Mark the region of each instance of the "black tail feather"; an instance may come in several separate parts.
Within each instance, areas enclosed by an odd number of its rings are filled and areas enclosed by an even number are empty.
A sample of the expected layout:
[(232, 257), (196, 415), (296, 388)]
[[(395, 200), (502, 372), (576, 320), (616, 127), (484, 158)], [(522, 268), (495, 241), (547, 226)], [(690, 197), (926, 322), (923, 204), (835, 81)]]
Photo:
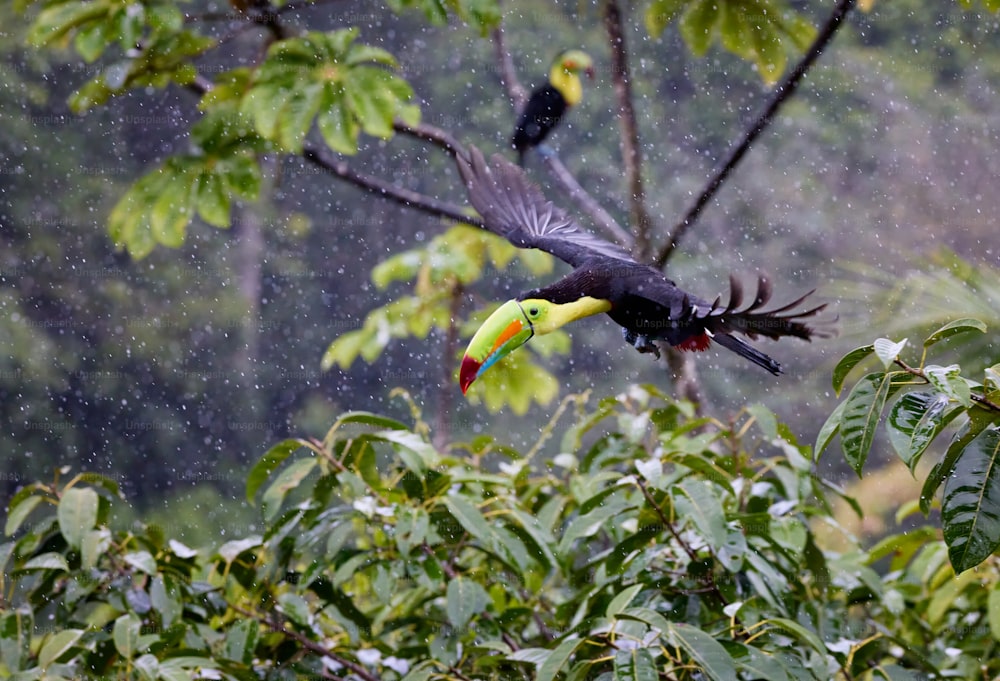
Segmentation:
[(780, 375), (782, 372), (780, 364), (768, 356), (741, 340), (733, 336), (726, 333), (718, 333), (711, 338), (717, 343), (770, 372), (774, 375)]

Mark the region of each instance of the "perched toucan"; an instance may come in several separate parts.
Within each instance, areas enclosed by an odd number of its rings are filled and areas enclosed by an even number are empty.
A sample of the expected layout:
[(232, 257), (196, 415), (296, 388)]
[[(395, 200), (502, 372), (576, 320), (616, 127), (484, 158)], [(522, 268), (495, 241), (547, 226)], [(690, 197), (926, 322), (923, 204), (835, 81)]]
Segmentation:
[(714, 341), (776, 375), (781, 373), (780, 364), (734, 335), (738, 332), (752, 339), (763, 336), (774, 339), (789, 335), (806, 340), (830, 334), (797, 321), (818, 314), (826, 305), (793, 312), (812, 291), (786, 305), (766, 311), (762, 309), (771, 298), (771, 283), (759, 276), (756, 298), (742, 310), (743, 290), (739, 281), (731, 275), (729, 302), (724, 306), (684, 292), (656, 268), (636, 262), (625, 250), (582, 230), (574, 221), (542, 195), (541, 191), (526, 178), (523, 170), (496, 154), (491, 171), (479, 149), (469, 146), (468, 158), (458, 153), (456, 159), (471, 202), (482, 217), (486, 228), (522, 248), (537, 248), (555, 255), (575, 268), (568, 276), (548, 286), (529, 291), (501, 305), (478, 330), (467, 349), (460, 368), (460, 384), (463, 394), (481, 373), (536, 335), (545, 334), (582, 317), (604, 312), (623, 328), (624, 339), (641, 352), (660, 353), (651, 341), (659, 340), (683, 350), (703, 351)]
[(558, 123), (569, 107), (575, 106), (582, 99), (582, 85), (579, 75), (582, 72), (593, 78), (593, 62), (589, 55), (579, 50), (569, 50), (558, 55), (551, 66), (547, 82), (534, 90), (517, 121), (511, 141), (513, 148), (517, 150), (519, 162), (523, 166), (526, 149), (538, 146)]

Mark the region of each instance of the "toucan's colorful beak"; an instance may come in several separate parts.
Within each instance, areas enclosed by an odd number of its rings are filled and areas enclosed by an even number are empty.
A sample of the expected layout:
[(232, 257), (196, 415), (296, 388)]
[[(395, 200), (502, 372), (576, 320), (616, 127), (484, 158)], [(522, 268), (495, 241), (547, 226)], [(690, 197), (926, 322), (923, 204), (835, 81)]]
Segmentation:
[(497, 361), (510, 353), (528, 341), (534, 333), (532, 325), (516, 300), (512, 300), (503, 304), (487, 319), (474, 336), (467, 349), (460, 368), (460, 386), (464, 395), (480, 374), (484, 372)]

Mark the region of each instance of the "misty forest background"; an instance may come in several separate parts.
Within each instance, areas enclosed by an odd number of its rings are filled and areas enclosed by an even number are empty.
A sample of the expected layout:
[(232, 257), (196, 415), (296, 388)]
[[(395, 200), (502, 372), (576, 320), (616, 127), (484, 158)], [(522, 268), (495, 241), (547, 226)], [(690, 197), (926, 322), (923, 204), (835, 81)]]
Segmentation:
[[(133, 181), (169, 154), (187, 149), (190, 123), (198, 118), (197, 96), (179, 87), (129, 91), (81, 116), (66, 101), (97, 70), (68, 51), (25, 48), (26, 20), (5, 3), (0, 9), (0, 429), (5, 499), (24, 481), (49, 478), (60, 465), (117, 479), (139, 512), (193, 545), (252, 530), (255, 514), (241, 509), (246, 468), (278, 439), (321, 436), (344, 409), (366, 409), (405, 419), (411, 407), (389, 395), (395, 387), (408, 391), (445, 440), (460, 441), (488, 431), (519, 447), (532, 443), (558, 406), (557, 399), (521, 414), (465, 402), (454, 379), (458, 356), (443, 356), (445, 333), (392, 341), (377, 359), (321, 371), (319, 362), (334, 338), (361, 328), (369, 311), (410, 290), (406, 284), (374, 287), (369, 270), (391, 255), (424, 245), (451, 226), (444, 221), (375, 197), (296, 158), (270, 158), (261, 202), (237, 204), (228, 232), (194, 221), (180, 250), (159, 247), (142, 260), (116, 250), (106, 228), (111, 209)], [(997, 15), (953, 4), (895, 0), (853, 14), (805, 80), (681, 243), (667, 274), (703, 298), (726, 292), (730, 271), (749, 281), (759, 271), (774, 277), (777, 303), (813, 288), (839, 318), (837, 339), (760, 345), (783, 364), (786, 375), (776, 378), (721, 350), (697, 358), (705, 402), (720, 416), (751, 402), (763, 402), (808, 443), (838, 401), (830, 387), (830, 369), (844, 352), (908, 321), (920, 289), (905, 288), (912, 277), (967, 265), (985, 272), (998, 267), (1000, 60)], [(662, 233), (675, 223), (726, 151), (756, 116), (771, 91), (751, 64), (713, 44), (704, 58), (694, 56), (673, 27), (651, 38), (637, 5), (625, 12), (649, 210)], [(394, 53), (427, 121), (490, 153), (505, 149), (515, 115), (499, 80), (492, 42), (458, 20), (436, 27), (418, 12), (392, 13), (368, 1), (305, 6), (293, 15), (312, 31), (359, 25), (361, 40)], [(583, 3), (538, 6), (524, 0), (504, 3), (505, 37), (522, 83), (540, 83), (556, 51), (582, 46), (595, 58), (597, 75), (550, 143), (592, 196), (623, 222), (628, 214), (607, 43), (598, 9)], [(636, 353), (607, 319), (595, 318), (571, 326), (572, 350), (540, 361), (561, 383), (560, 395), (590, 389), (604, 397), (638, 381), (670, 389), (667, 365)], [(467, 205), (453, 162), (440, 151), (402, 135), (385, 142), (365, 136), (353, 165), (402, 187)], [(517, 263), (487, 274), (462, 297), (463, 316), (538, 284), (537, 277)], [(251, 31), (229, 41), (224, 61), (202, 63), (205, 74), (259, 59), (260, 35)], [(527, 170), (557, 204), (572, 208), (534, 155)], [(994, 334), (982, 346), (978, 370), (998, 357)], [(945, 296), (934, 322), (972, 313), (950, 308)], [(848, 469), (831, 451), (819, 464), (830, 473)], [(873, 460), (890, 460), (887, 443), (877, 440)], [(211, 3), (192, 3), (192, 11), (226, 11)], [(828, 10), (798, 2), (806, 13)], [(893, 498), (885, 481), (879, 498)]]

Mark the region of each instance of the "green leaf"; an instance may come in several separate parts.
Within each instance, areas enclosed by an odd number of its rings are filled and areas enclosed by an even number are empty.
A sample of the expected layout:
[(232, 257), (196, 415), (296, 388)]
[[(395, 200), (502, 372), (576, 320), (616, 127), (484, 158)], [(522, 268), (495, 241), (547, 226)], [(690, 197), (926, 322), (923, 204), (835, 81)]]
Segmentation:
[(877, 357), (881, 360), (886, 371), (888, 371), (898, 357), (908, 342), (905, 338), (901, 341), (895, 342), (885, 338), (878, 338), (873, 345), (874, 351)]
[(31, 27), (27, 39), (32, 46), (39, 47), (45, 46), (58, 40), (71, 31), (107, 14), (108, 6), (103, 3), (95, 2), (73, 1), (53, 5), (40, 12)]
[(668, 633), (674, 643), (684, 650), (701, 671), (710, 679), (717, 681), (730, 681), (736, 678), (735, 663), (725, 648), (710, 635), (700, 629), (684, 623), (671, 623)]
[(981, 320), (970, 318), (963, 318), (949, 323), (940, 328), (929, 336), (924, 342), (924, 347), (926, 348), (940, 341), (955, 335), (972, 331), (977, 331), (981, 333), (987, 333), (987, 327)]
[(125, 554), (122, 558), (123, 561), (134, 568), (149, 575), (156, 575), (157, 571), (157, 565), (154, 557), (147, 551), (140, 551)]
[(719, 17), (719, 2), (715, 0), (694, 0), (681, 18), (679, 26), (681, 35), (693, 53), (702, 57), (707, 51), (712, 39), (715, 26)]
[(199, 216), (209, 224), (223, 229), (230, 225), (231, 203), (222, 178), (216, 173), (209, 172), (202, 174), (199, 178), (196, 191), (196, 205)]
[(259, 635), (259, 625), (254, 619), (243, 619), (235, 624), (226, 631), (226, 637), (222, 655), (227, 659), (236, 661), (249, 666), (253, 660)]
[(956, 364), (945, 367), (934, 365), (929, 365), (924, 368), (924, 373), (929, 383), (939, 391), (959, 403), (967, 409), (972, 406), (970, 386), (961, 375), (961, 368)]
[(225, 562), (230, 564), (246, 551), (260, 546), (262, 542), (261, 537), (255, 535), (242, 539), (229, 541), (219, 547), (218, 554)]
[(258, 490), (278, 466), (286, 460), (289, 456), (300, 448), (307, 445), (305, 441), (296, 439), (287, 439), (271, 447), (265, 455), (254, 465), (248, 476), (246, 490), (246, 500), (252, 503)]
[(480, 541), (490, 550), (495, 550), (499, 543), (499, 538), (491, 526), (476, 506), (463, 497), (455, 495), (446, 497), (442, 500), (452, 515), (468, 533)]
[(614, 681), (657, 681), (659, 677), (656, 665), (649, 650), (642, 648), (617, 651), (614, 658)]
[(853, 368), (874, 352), (874, 344), (870, 344), (855, 349), (846, 354), (838, 363), (833, 371), (832, 378), (832, 384), (836, 394), (840, 395), (844, 381)]
[(46, 669), (72, 649), (75, 645), (86, 632), (79, 629), (65, 629), (49, 635), (45, 638), (38, 654), (38, 664), (42, 669)]
[(565, 639), (554, 649), (550, 652), (543, 662), (539, 665), (535, 681), (553, 681), (557, 677), (559, 673), (567, 670), (569, 661), (574, 652), (585, 642), (585, 639), (575, 637)]
[(821, 454), (829, 445), (833, 438), (840, 430), (844, 411), (846, 407), (846, 400), (837, 406), (826, 420), (818, 433), (816, 442), (814, 446), (813, 457), (814, 461), (818, 461)]
[(287, 494), (301, 485), (303, 481), (319, 463), (315, 456), (310, 457), (298, 459), (282, 470), (264, 493), (262, 497), (262, 511), (265, 519), (269, 522), (273, 520), (280, 510)]
[(841, 441), (846, 460), (860, 478), (874, 438), (875, 431), (887, 398), (890, 393), (891, 381), (895, 373), (873, 373), (862, 378), (852, 390), (846, 401), (840, 427)]
[(85, 533), (81, 542), (80, 550), (81, 552), (81, 567), (85, 569), (90, 569), (96, 566), (100, 558), (109, 548), (111, 544), (111, 533), (105, 526), (96, 530), (92, 530)]
[(138, 650), (137, 645), (140, 635), (140, 631), (142, 622), (139, 617), (133, 614), (129, 613), (118, 618), (115, 622), (113, 629), (113, 638), (115, 646), (120, 655), (127, 659), (131, 658)]
[(964, 448), (950, 476), (946, 479), (942, 504), (942, 518), (944, 538), (949, 550), (949, 558), (956, 572), (967, 570), (986, 560), (1000, 545), (1000, 427), (994, 425), (983, 430)]
[(644, 584), (635, 584), (625, 589), (616, 595), (610, 602), (605, 610), (605, 616), (610, 617), (615, 617), (624, 611), (639, 592), (644, 588)]
[(449, 621), (455, 629), (460, 630), (464, 629), (474, 616), (484, 611), (490, 601), (490, 597), (479, 583), (464, 577), (458, 577), (449, 581), (446, 592), (446, 610)]
[(806, 628), (797, 622), (784, 618), (777, 617), (775, 618), (770, 618), (761, 623), (785, 630), (799, 640), (806, 643), (816, 651), (822, 654), (827, 654), (827, 650), (822, 641), (816, 633)]
[(10, 536), (16, 533), (25, 520), (44, 498), (41, 495), (33, 495), (21, 497), (12, 501), (11, 505), (8, 509), (8, 515), (5, 524), (5, 535)]
[(16, 609), (9, 609), (0, 614), (0, 658), (5, 663), (8, 670), (17, 670), (27, 666), (31, 653), (33, 622), (32, 612), (30, 608), (20, 608)]
[(950, 402), (946, 396), (939, 393), (923, 391), (905, 393), (891, 408), (886, 424), (890, 442), (898, 455), (911, 471), (914, 471), (921, 457), (935, 437), (963, 410), (957, 406), (949, 407)]
[(312, 613), (307, 601), (297, 594), (289, 592), (280, 594), (277, 598), (278, 607), (288, 618), (301, 627), (310, 627), (312, 622)]
[(53, 552), (47, 552), (34, 557), (26, 562), (21, 568), (24, 570), (40, 570), (53, 569), (68, 572), (69, 566), (65, 557), (61, 554)]
[(920, 509), (925, 515), (930, 511), (930, 506), (937, 491), (946, 478), (951, 475), (959, 459), (968, 444), (993, 422), (991, 415), (985, 413), (981, 410), (975, 409), (968, 412), (968, 420), (953, 438), (945, 455), (932, 469), (925, 480), (920, 497)]
[(58, 520), (61, 533), (71, 547), (79, 549), (84, 536), (96, 526), (98, 507), (98, 495), (93, 489), (72, 487), (64, 492), (58, 507)]

